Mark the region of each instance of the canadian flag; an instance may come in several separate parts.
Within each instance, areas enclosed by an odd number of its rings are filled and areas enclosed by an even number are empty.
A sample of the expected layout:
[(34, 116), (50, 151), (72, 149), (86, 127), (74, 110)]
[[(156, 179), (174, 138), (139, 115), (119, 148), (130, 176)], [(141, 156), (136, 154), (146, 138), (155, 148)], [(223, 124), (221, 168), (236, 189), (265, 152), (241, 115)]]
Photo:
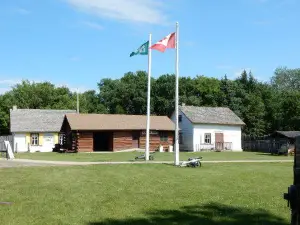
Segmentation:
[(161, 40), (156, 43), (150, 47), (150, 49), (154, 49), (160, 51), (160, 52), (164, 52), (166, 49), (167, 48), (175, 48), (175, 33), (175, 32), (168, 35)]

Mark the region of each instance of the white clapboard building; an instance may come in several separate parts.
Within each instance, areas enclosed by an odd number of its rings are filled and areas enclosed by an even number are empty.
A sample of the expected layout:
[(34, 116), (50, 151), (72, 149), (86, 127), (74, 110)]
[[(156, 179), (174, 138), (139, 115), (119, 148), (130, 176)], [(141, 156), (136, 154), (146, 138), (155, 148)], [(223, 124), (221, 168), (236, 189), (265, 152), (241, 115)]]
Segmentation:
[[(179, 137), (180, 151), (193, 151), (193, 152), (205, 150), (223, 150), (242, 151), (241, 138), (242, 128), (245, 124), (233, 111), (225, 107), (206, 107), (186, 106), (179, 106), (179, 129), (180, 127)], [(170, 118), (175, 122), (175, 111)]]

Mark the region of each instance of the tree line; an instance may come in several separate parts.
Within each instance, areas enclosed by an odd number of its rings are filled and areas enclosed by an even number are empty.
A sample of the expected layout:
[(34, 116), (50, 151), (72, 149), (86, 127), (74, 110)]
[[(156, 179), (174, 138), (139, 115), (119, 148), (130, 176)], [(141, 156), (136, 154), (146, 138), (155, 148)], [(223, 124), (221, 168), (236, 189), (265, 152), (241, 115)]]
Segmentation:
[[(201, 75), (194, 77), (180, 77), (179, 84), (179, 103), (188, 105), (201, 106), (228, 107), (236, 113), (247, 125), (243, 128), (243, 133), (253, 136), (260, 136), (268, 134), (276, 130), (300, 130), (300, 69), (290, 69), (285, 67), (281, 67), (276, 69), (269, 82), (261, 82), (257, 80), (251, 72), (243, 71), (240, 76), (235, 79), (228, 79), (226, 75), (220, 79), (208, 77)], [(147, 102), (147, 73), (143, 71), (125, 73), (120, 79), (114, 79), (106, 78), (101, 80), (98, 84), (98, 90), (89, 90), (79, 95), (80, 103), (80, 112), (85, 113), (137, 114), (146, 114)], [(25, 80), (20, 83), (12, 87), (10, 91), (0, 95), (0, 134), (5, 134), (9, 133), (9, 111), (15, 104), (19, 108), (44, 109), (76, 109), (76, 94), (66, 87), (57, 87), (53, 84), (49, 82), (36, 83)], [(173, 111), (175, 107), (175, 74), (164, 74), (157, 78), (151, 78), (151, 115), (170, 115)]]

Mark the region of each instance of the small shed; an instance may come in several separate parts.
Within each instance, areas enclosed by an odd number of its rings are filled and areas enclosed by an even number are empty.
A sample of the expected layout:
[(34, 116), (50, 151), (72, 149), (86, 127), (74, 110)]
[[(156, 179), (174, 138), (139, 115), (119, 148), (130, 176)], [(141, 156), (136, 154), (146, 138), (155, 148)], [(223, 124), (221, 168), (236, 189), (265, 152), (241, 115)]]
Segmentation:
[(300, 136), (300, 131), (275, 131), (274, 133), (270, 135), (270, 137), (278, 140), (279, 139), (283, 140), (283, 139), (287, 140), (290, 144), (294, 144), (297, 136)]
[[(241, 129), (245, 124), (233, 111), (226, 107), (203, 107), (183, 105), (179, 107), (179, 113), (178, 117), (180, 130), (179, 139), (180, 149), (184, 151), (191, 151), (195, 152), (205, 150), (209, 150), (213, 149), (220, 150), (242, 151), (241, 140)], [(171, 118), (174, 124), (176, 120), (175, 111)]]
[(13, 139), (13, 143), (12, 147), (14, 152), (52, 152), (56, 144), (63, 144), (64, 135), (60, 131), (61, 125), (64, 119), (65, 114), (75, 114), (77, 110), (71, 110), (37, 109), (18, 109), (16, 105), (10, 111), (10, 129)]

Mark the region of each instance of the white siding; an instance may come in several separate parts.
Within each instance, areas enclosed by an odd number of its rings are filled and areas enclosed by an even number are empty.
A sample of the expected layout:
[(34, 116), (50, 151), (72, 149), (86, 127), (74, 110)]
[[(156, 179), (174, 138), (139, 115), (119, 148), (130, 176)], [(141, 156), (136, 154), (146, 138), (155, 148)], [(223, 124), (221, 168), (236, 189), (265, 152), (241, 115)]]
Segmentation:
[(42, 145), (36, 145), (38, 146), (31, 145), (29, 146), (30, 150), (30, 152), (52, 152), (54, 147), (55, 147), (55, 142), (54, 137), (55, 133), (42, 133), (42, 137), (41, 135), (40, 138), (39, 143)]
[[(40, 136), (40, 140), (39, 142), (43, 144), (41, 145), (31, 145), (30, 143), (30, 136), (28, 140), (26, 140), (26, 134), (24, 133), (13, 133), (13, 151), (16, 152), (52, 152), (55, 145), (55, 141), (54, 139), (55, 133), (44, 133), (42, 134), (44, 135)], [(28, 142), (29, 142), (29, 143), (25, 143)]]
[(223, 133), (224, 135), (224, 142), (231, 142), (232, 144), (232, 150), (235, 151), (242, 151), (241, 144), (241, 126), (237, 126), (217, 125), (213, 125), (199, 124), (195, 125), (194, 126), (194, 143), (193, 141), (194, 148), (194, 152), (196, 147), (196, 146), (204, 143), (204, 137), (205, 133), (211, 133), (211, 145), (207, 147), (211, 149), (214, 145), (215, 141), (215, 133)]
[(41, 149), (41, 152), (52, 152), (55, 145), (54, 140), (54, 133), (44, 133), (43, 138), (43, 145)]
[[(179, 122), (179, 127), (181, 134), (182, 132), (183, 144), (180, 144), (180, 150), (191, 151), (193, 151), (193, 125), (187, 117), (179, 110), (179, 115), (183, 116), (182, 117), (182, 122)], [(175, 112), (174, 112), (171, 117), (171, 119), (175, 124)]]

